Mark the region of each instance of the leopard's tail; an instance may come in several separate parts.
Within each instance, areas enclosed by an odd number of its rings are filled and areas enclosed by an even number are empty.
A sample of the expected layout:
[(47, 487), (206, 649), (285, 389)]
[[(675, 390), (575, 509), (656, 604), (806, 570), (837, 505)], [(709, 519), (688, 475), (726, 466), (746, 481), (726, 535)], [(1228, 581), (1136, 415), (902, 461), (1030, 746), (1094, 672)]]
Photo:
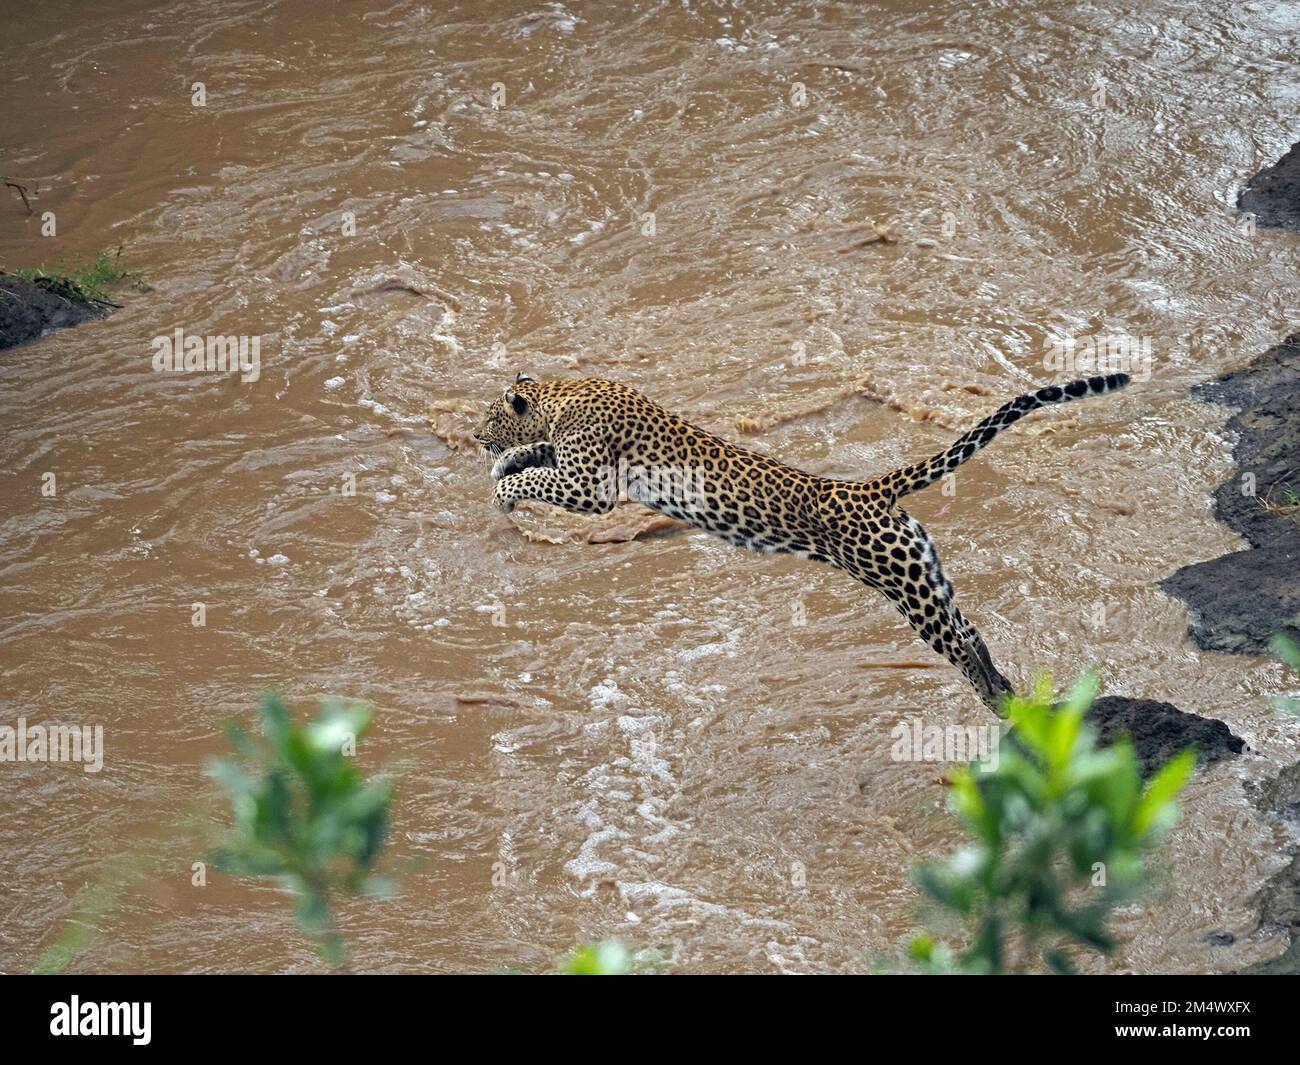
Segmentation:
[(1025, 415), (1045, 406), (1103, 394), (1123, 388), (1130, 382), (1129, 374), (1117, 373), (1106, 376), (1097, 376), (1060, 385), (1048, 386), (1011, 400), (958, 439), (946, 450), (926, 460), (902, 468), (871, 482), (869, 487), (892, 499), (898, 498), (925, 488), (951, 472), (991, 441), (995, 435)]

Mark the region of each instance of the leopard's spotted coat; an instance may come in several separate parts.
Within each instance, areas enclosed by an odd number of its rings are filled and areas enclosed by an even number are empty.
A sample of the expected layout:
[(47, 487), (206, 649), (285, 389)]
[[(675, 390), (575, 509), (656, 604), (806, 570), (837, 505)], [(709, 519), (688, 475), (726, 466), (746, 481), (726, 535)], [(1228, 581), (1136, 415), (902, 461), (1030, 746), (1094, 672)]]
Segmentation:
[(1130, 382), (1126, 374), (1112, 374), (1039, 389), (1011, 400), (935, 456), (873, 480), (857, 481), (821, 478), (727, 441), (690, 423), (627, 386), (602, 379), (537, 381), (522, 377), (492, 404), (474, 437), (494, 455), (495, 501), (507, 512), (520, 500), (541, 500), (572, 511), (603, 514), (616, 504), (610, 471), (630, 467), (691, 471), (698, 491), (628, 491), (649, 506), (740, 546), (764, 552), (782, 552), (836, 565), (891, 600), (922, 638), (963, 672), (985, 703), (996, 710), (1011, 686), (993, 664), (981, 636), (960, 612), (932, 541), (921, 524), (898, 505), (899, 499), (948, 475), (1007, 426), (1039, 407), (1114, 391)]

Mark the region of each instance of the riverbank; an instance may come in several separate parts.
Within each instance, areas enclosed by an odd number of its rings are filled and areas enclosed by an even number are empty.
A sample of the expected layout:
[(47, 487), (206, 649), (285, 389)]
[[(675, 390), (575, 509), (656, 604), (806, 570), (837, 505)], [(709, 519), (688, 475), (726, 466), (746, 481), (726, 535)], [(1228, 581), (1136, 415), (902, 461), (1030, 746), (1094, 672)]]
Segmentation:
[(1283, 930), (1290, 936), (1289, 948), (1276, 957), (1249, 967), (1242, 972), (1254, 975), (1294, 975), (1300, 972), (1300, 761), (1285, 768), (1276, 776), (1258, 787), (1253, 797), (1258, 809), (1281, 827), (1290, 843), (1287, 849), (1291, 859), (1288, 864), (1266, 882), (1259, 892), (1259, 919), (1257, 931)]
[(1238, 197), (1238, 206), (1242, 211), (1253, 215), (1256, 225), (1289, 229), (1300, 232), (1300, 141), (1275, 164), (1261, 171), (1248, 181)]
[[(1247, 548), (1183, 568), (1161, 582), (1161, 588), (1188, 604), (1190, 637), (1201, 649), (1234, 654), (1271, 656), (1270, 642), (1277, 633), (1300, 637), (1300, 332), (1296, 332), (1258, 357), (1244, 369), (1193, 389), (1194, 396), (1239, 408), (1227, 423), (1235, 438), (1236, 472), (1214, 491), (1215, 517), (1245, 537)], [(1250, 974), (1300, 974), (1300, 762), (1296, 762), (1259, 787), (1253, 797), (1260, 812), (1279, 825), (1288, 864), (1266, 882), (1259, 892), (1257, 932), (1283, 930), (1291, 939), (1287, 950), (1277, 957), (1242, 970)]]
[(1187, 713), (1169, 703), (1116, 696), (1106, 696), (1096, 700), (1087, 714), (1087, 720), (1097, 731), (1099, 739), (1106, 743), (1112, 742), (1122, 734), (1127, 734), (1131, 739), (1144, 776), (1149, 776), (1190, 744), (1196, 748), (1198, 769), (1238, 755), (1245, 749), (1244, 741), (1233, 733), (1223, 721)]
[(116, 306), (105, 300), (86, 298), (69, 279), (42, 275), (33, 279), (0, 271), (0, 350), (37, 339), (55, 330), (75, 326), (89, 320), (106, 317)]
[[(1279, 633), (1300, 638), (1300, 334), (1297, 330), (1243, 368), (1193, 389), (1196, 397), (1238, 408), (1226, 425), (1234, 437), (1235, 474), (1218, 487), (1214, 495), (1214, 515), (1247, 540), (1248, 548), (1182, 568), (1160, 583), (1162, 588), (1185, 602), (1189, 609), (1189, 636), (1202, 649), (1234, 654), (1271, 655), (1270, 641)], [(1297, 761), (1254, 790), (1257, 809), (1280, 827), (1289, 864), (1268, 880), (1260, 892), (1258, 931), (1285, 931), (1291, 939), (1282, 955), (1242, 970), (1250, 974), (1294, 974), (1300, 971), (1300, 765)], [(1238, 197), (1238, 208), (1253, 215), (1256, 225), (1300, 230), (1300, 142), (1277, 162), (1252, 178)]]
[(1240, 408), (1228, 421), (1227, 429), (1237, 437), (1233, 452), (1238, 471), (1214, 491), (1214, 515), (1247, 540), (1249, 548), (1183, 568), (1161, 582), (1161, 588), (1186, 602), (1191, 612), (1190, 636), (1200, 648), (1219, 652), (1270, 655), (1270, 641), (1278, 632), (1300, 638), (1300, 335), (1298, 331), (1264, 353), (1246, 368), (1192, 390), (1197, 397)]

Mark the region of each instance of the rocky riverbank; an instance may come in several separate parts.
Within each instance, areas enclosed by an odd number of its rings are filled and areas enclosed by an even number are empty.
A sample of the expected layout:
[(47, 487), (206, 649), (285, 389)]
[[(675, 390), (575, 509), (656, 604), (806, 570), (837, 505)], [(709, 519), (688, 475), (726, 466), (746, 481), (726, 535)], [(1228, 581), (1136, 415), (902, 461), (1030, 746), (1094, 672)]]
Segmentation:
[(1300, 974), (1300, 762), (1296, 762), (1257, 788), (1254, 797), (1257, 807), (1265, 814), (1279, 823), (1289, 841), (1290, 863), (1271, 878), (1260, 891), (1258, 899), (1260, 908), (1258, 929), (1264, 931), (1283, 931), (1291, 937), (1288, 949), (1278, 956), (1245, 969), (1246, 974)]
[(1215, 515), (1249, 542), (1247, 549), (1183, 568), (1162, 582), (1162, 588), (1189, 604), (1192, 638), (1200, 647), (1215, 651), (1264, 655), (1270, 653), (1269, 642), (1279, 631), (1300, 639), (1300, 333), (1295, 333), (1260, 356), (1248, 368), (1193, 390), (1200, 397), (1240, 408), (1227, 424), (1237, 438), (1234, 453), (1238, 471), (1215, 491)]
[(1144, 775), (1148, 776), (1190, 744), (1196, 747), (1198, 769), (1235, 756), (1245, 749), (1244, 741), (1232, 733), (1224, 722), (1184, 712), (1169, 703), (1115, 696), (1096, 699), (1086, 718), (1103, 742), (1111, 742), (1122, 734), (1129, 734)]
[[(1204, 649), (1228, 653), (1270, 655), (1270, 642), (1278, 632), (1300, 639), (1300, 332), (1294, 332), (1242, 370), (1195, 388), (1196, 396), (1238, 408), (1227, 424), (1235, 436), (1234, 455), (1238, 471), (1215, 490), (1215, 515), (1247, 540), (1246, 549), (1180, 569), (1160, 585), (1189, 605), (1191, 639)], [(1260, 889), (1258, 931), (1284, 931), (1290, 936), (1289, 948), (1279, 956), (1244, 970), (1248, 974), (1294, 974), (1300, 971), (1300, 761), (1255, 789), (1254, 801), (1261, 812), (1278, 823), (1289, 863)], [(1300, 231), (1300, 142), (1277, 163), (1252, 178), (1239, 196), (1238, 207), (1254, 215), (1256, 224)]]
[(1300, 233), (1300, 143), (1296, 143), (1276, 164), (1261, 171), (1249, 181), (1238, 197), (1238, 205), (1241, 210), (1254, 215), (1257, 226), (1286, 228)]
[[(1248, 548), (1179, 570), (1160, 585), (1189, 605), (1190, 637), (1202, 648), (1219, 652), (1267, 655), (1272, 637), (1279, 632), (1300, 637), (1300, 333), (1295, 333), (1264, 353), (1245, 369), (1196, 388), (1196, 395), (1240, 408), (1227, 424), (1235, 434), (1236, 473), (1215, 490), (1215, 516), (1245, 537)], [(1266, 883), (1259, 895), (1260, 914), (1257, 931), (1283, 930), (1291, 936), (1288, 949), (1278, 957), (1243, 971), (1254, 974), (1300, 973), (1300, 766), (1297, 762), (1258, 789), (1256, 801), (1262, 813), (1280, 822), (1289, 864)]]
[(101, 318), (111, 312), (113, 305), (105, 301), (89, 300), (83, 297), (72, 284), (57, 278), (42, 277), (34, 280), (0, 271), (0, 350), (36, 339), (54, 330), (77, 325), (87, 320)]

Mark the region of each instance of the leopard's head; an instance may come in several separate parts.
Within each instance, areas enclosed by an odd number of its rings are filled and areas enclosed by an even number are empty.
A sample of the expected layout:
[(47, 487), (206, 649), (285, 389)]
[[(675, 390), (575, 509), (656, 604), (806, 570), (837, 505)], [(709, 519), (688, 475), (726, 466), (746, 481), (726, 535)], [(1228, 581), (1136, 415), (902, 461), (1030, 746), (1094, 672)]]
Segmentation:
[(491, 403), (482, 422), (472, 435), (489, 453), (495, 456), (512, 447), (548, 439), (548, 426), (538, 404), (539, 383), (519, 373), (513, 386), (506, 389), (503, 394)]

